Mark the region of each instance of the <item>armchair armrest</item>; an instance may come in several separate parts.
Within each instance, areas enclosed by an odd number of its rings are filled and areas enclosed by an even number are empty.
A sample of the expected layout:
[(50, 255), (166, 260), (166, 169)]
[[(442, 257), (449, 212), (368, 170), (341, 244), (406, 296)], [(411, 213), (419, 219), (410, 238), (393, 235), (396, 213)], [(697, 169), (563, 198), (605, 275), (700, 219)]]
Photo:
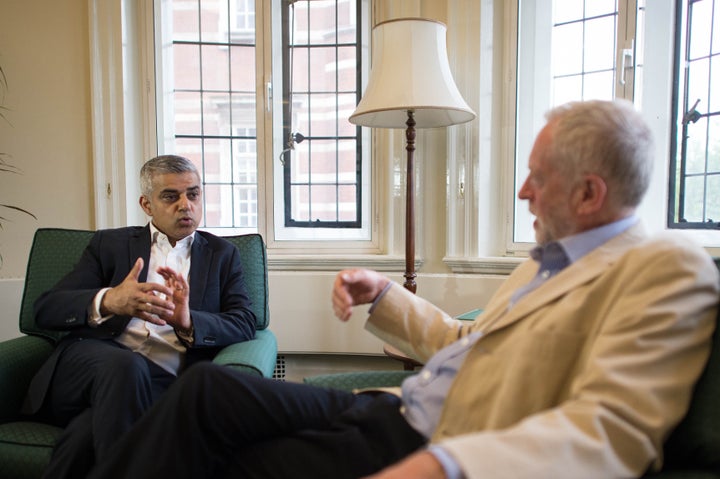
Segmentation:
[(404, 379), (416, 373), (415, 371), (389, 371), (363, 371), (340, 373), (336, 373), (307, 377), (303, 381), (304, 383), (322, 387), (351, 391), (362, 389), (373, 388), (399, 387)]
[(277, 342), (274, 334), (268, 329), (256, 331), (256, 335), (254, 339), (230, 345), (222, 349), (213, 360), (214, 363), (229, 366), (235, 369), (266, 377), (272, 377), (277, 359)]
[(17, 418), (30, 382), (37, 371), (53, 350), (53, 345), (46, 339), (34, 336), (24, 336), (0, 342), (0, 392), (0, 423), (8, 422)]

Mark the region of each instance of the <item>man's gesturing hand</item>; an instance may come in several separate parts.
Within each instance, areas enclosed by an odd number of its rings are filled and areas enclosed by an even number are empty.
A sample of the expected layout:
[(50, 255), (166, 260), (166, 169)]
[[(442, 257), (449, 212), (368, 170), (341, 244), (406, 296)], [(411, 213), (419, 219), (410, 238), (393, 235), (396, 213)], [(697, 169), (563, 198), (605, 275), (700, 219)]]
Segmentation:
[(138, 258), (135, 264), (122, 283), (108, 290), (101, 301), (100, 312), (104, 317), (111, 314), (136, 317), (155, 324), (162, 325), (167, 324), (163, 317), (171, 317), (176, 306), (172, 301), (173, 290), (165, 285), (154, 283), (140, 283), (138, 279), (144, 263), (142, 258)]
[(352, 269), (339, 272), (334, 283), (332, 297), (333, 309), (336, 316), (343, 321), (347, 321), (351, 315), (353, 306), (373, 302), (390, 281), (388, 278), (374, 271), (365, 269)]
[(189, 331), (192, 325), (191, 320), (189, 304), (189, 285), (183, 276), (172, 269), (167, 267), (160, 267), (157, 271), (165, 280), (165, 285), (172, 290), (172, 295), (171, 299), (174, 305), (174, 309), (171, 314), (163, 318), (169, 324), (175, 328), (184, 331)]

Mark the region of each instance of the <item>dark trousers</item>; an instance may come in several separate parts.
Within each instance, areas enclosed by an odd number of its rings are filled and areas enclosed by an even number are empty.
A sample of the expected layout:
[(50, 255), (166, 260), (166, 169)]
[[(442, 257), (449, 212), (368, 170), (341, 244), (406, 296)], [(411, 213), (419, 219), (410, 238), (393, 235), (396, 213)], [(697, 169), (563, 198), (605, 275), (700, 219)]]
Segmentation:
[(107, 460), (98, 463), (91, 478), (231, 478), (354, 478), (369, 474), (397, 461), (423, 446), (426, 440), (408, 425), (401, 414), (399, 398), (387, 393), (358, 395), (301, 384), (264, 379), (208, 363), (199, 363), (183, 374), (161, 399), (116, 445)]
[(64, 350), (56, 366), (45, 403), (46, 411), (56, 424), (65, 428), (53, 451), (51, 461), (43, 476), (47, 478), (80, 478), (87, 476), (95, 461), (103, 461), (117, 439), (129, 429), (174, 380), (174, 376), (140, 354), (131, 351), (116, 342), (91, 339), (76, 340)]

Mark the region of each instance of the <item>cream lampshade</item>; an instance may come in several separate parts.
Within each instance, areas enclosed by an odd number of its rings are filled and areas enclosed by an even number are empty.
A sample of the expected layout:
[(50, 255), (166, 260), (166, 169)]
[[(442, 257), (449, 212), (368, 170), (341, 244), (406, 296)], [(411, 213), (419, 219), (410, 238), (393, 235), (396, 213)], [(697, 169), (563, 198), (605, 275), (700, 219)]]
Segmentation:
[(416, 288), (414, 226), (414, 173), (415, 128), (429, 128), (442, 127), (471, 121), (476, 116), (461, 96), (451, 74), (446, 49), (446, 26), (440, 22), (418, 18), (388, 20), (376, 25), (372, 34), (372, 66), (366, 90), (356, 109), (349, 119), (351, 123), (362, 126), (384, 128), (406, 128), (407, 154), (406, 227), (406, 269), (404, 286), (415, 294)]

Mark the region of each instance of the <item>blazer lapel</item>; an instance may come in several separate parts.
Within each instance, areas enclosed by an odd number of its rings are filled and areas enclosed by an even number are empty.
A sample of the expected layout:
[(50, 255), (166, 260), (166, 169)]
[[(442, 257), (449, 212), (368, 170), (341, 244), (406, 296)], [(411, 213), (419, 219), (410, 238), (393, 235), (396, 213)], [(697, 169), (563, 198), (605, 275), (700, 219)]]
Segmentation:
[(131, 270), (138, 257), (143, 257), (144, 265), (140, 273), (139, 282), (143, 282), (147, 281), (150, 259), (151, 242), (150, 233), (150, 229), (149, 224), (142, 228), (137, 230), (132, 233), (129, 239), (129, 263), (128, 272)]
[(207, 240), (202, 236), (196, 232), (191, 251), (191, 260), (189, 276), (190, 290), (190, 296), (189, 303), (191, 309), (199, 309), (202, 305), (203, 298), (205, 294), (206, 280), (209, 276), (212, 256), (212, 251), (207, 245)]
[[(513, 307), (508, 310), (509, 300), (515, 288), (509, 288), (504, 292), (501, 300), (496, 302), (496, 307), (477, 318), (481, 321), (479, 327), (487, 333), (506, 327), (510, 325), (563, 296), (582, 285), (593, 280), (613, 264), (629, 249), (646, 237), (643, 227), (639, 224), (630, 228), (589, 253), (525, 296)], [(522, 281), (516, 282), (520, 286), (528, 283), (537, 271), (537, 265), (533, 262), (532, 266), (524, 264), (519, 267), (524, 269), (517, 272), (523, 276)]]

